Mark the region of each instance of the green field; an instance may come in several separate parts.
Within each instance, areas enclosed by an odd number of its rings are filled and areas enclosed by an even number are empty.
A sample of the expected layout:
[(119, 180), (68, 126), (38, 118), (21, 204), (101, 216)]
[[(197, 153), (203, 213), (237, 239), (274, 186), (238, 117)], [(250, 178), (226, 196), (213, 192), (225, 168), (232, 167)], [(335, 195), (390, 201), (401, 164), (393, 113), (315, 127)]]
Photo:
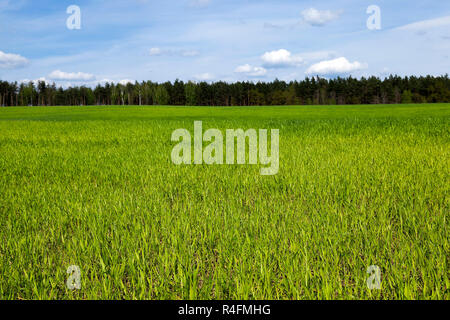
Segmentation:
[[(0, 299), (450, 299), (449, 262), (449, 214), (450, 104), (428, 105), (259, 107), (226, 108), (212, 107), (50, 107), (0, 108)], [(192, 132), (194, 120), (202, 120), (204, 129), (280, 129), (280, 171), (276, 176), (260, 176), (258, 165), (207, 165), (175, 166), (171, 161), (171, 133), (177, 128), (186, 128)], [(66, 289), (67, 268), (75, 264), (81, 268), (81, 290)], [(381, 267), (381, 290), (368, 290), (366, 269), (372, 265)]]

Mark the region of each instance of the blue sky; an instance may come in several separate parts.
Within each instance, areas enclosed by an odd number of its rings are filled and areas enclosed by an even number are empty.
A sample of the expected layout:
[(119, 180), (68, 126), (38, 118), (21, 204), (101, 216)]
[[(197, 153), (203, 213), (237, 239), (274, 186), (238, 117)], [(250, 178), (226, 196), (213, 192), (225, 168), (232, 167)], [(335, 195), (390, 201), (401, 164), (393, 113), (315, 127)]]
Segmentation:
[[(307, 75), (336, 76), (385, 76), (391, 73), (402, 75), (442, 75), (450, 72), (450, 1), (434, 0), (336, 0), (330, 1), (286, 0), (81, 0), (0, 0), (0, 80), (23, 81), (42, 79), (64, 86), (85, 84), (90, 85), (107, 81), (119, 82), (149, 80), (161, 82), (174, 79), (201, 81), (235, 81), (242, 80), (259, 81), (304, 79)], [(66, 22), (70, 15), (65, 12), (71, 4), (81, 8), (81, 30), (67, 29)], [(369, 30), (366, 23), (370, 15), (366, 11), (370, 5), (379, 6), (381, 14), (381, 30)]]

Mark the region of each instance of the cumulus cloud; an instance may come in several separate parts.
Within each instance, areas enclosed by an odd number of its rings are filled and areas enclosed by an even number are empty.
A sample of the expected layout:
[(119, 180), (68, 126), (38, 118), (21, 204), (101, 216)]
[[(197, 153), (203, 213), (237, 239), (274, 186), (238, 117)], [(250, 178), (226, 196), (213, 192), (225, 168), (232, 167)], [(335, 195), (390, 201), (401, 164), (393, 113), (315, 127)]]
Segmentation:
[(95, 76), (91, 74), (87, 73), (80, 72), (76, 73), (69, 73), (58, 70), (54, 70), (49, 76), (50, 79), (57, 81), (90, 81), (95, 79)]
[(285, 49), (281, 49), (276, 51), (266, 52), (261, 58), (264, 63), (264, 67), (269, 68), (280, 68), (284, 67), (297, 66), (303, 64), (303, 58), (297, 55), (292, 55), (292, 53)]
[(302, 19), (307, 23), (312, 26), (322, 26), (331, 21), (336, 20), (340, 16), (342, 12), (341, 11), (337, 11), (323, 10), (325, 11), (318, 10), (314, 8), (310, 8), (301, 12)]
[(311, 75), (341, 75), (348, 74), (352, 72), (368, 68), (367, 64), (356, 61), (354, 62), (349, 62), (345, 57), (341, 57), (336, 59), (323, 61), (313, 65), (307, 69), (306, 74)]
[(212, 80), (216, 77), (213, 74), (209, 73), (201, 73), (203, 74), (199, 74), (194, 76), (197, 80), (206, 81)]
[(29, 63), (28, 59), (25, 58), (17, 54), (7, 53), (0, 51), (0, 68), (11, 69), (19, 68), (25, 66)]
[(22, 83), (27, 84), (31, 82), (33, 82), (35, 85), (39, 82), (44, 82), (48, 85), (50, 85), (50, 82), (44, 77), (39, 77), (41, 78), (31, 80), (29, 79), (23, 79), (18, 82)]
[(107, 83), (113, 84), (112, 83), (116, 84), (120, 84), (125, 86), (129, 83), (133, 84), (137, 81), (129, 79), (115, 80), (107, 78), (103, 78), (103, 79), (92, 82), (93, 85), (95, 85), (99, 84), (104, 85)]
[(261, 67), (254, 67), (248, 64), (246, 64), (241, 66), (240, 66), (235, 69), (235, 73), (239, 73), (247, 75), (253, 77), (261, 77), (265, 75), (266, 75), (267, 71), (265, 68)]
[(130, 83), (132, 84), (136, 82), (135, 81), (130, 79), (122, 79), (124, 80), (120, 80), (118, 83), (125, 86)]

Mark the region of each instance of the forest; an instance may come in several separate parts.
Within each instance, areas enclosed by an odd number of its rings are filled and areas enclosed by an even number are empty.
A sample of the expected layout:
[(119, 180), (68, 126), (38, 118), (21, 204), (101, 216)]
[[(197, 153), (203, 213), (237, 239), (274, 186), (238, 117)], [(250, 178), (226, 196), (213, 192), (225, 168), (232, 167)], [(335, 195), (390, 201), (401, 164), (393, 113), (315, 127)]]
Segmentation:
[(358, 79), (353, 77), (328, 79), (317, 77), (307, 78), (301, 81), (245, 82), (226, 83), (222, 81), (210, 83), (206, 82), (185, 82), (178, 80), (174, 82), (156, 83), (151, 81), (147, 81), (123, 84), (119, 83), (111, 83), (99, 84), (94, 88), (84, 85), (65, 88), (42, 81), (23, 83), (0, 81), (0, 106), (54, 106), (115, 105), (177, 105), (200, 106), (255, 106), (278, 105), (327, 105), (368, 104), (431, 103), (450, 103), (450, 79), (447, 74), (445, 76), (403, 77), (392, 75), (383, 79), (376, 77), (363, 78)]

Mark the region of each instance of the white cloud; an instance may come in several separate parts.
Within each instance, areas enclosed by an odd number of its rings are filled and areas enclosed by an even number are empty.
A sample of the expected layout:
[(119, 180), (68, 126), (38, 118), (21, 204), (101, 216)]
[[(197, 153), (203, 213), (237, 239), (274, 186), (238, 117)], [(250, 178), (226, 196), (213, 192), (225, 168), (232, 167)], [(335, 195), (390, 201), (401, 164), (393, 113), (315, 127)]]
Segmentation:
[(267, 52), (261, 57), (264, 63), (264, 67), (271, 68), (277, 68), (302, 65), (304, 59), (297, 55), (292, 55), (290, 51), (283, 49), (275, 51)]
[(434, 19), (425, 20), (398, 27), (397, 30), (403, 30), (416, 31), (420, 32), (421, 31), (425, 31), (429, 29), (441, 27), (450, 26), (450, 16), (444, 16), (446, 17), (442, 17)]
[(207, 81), (212, 80), (216, 77), (210, 73), (203, 73), (201, 74), (195, 75), (194, 77), (199, 80), (203, 81)]
[(59, 70), (54, 70), (49, 76), (50, 79), (58, 81), (87, 81), (94, 80), (95, 76), (91, 74), (87, 73), (80, 72), (76, 73), (71, 73), (63, 72)]
[(340, 16), (342, 12), (340, 11), (335, 11), (335, 12), (328, 10), (321, 11), (314, 8), (310, 8), (301, 12), (301, 15), (304, 21), (312, 26), (322, 26), (331, 21), (336, 20)]
[(158, 56), (162, 54), (162, 50), (159, 48), (151, 48), (149, 51), (150, 56)]
[[(66, 80), (57, 80), (57, 86), (65, 88), (73, 87), (82, 85), (87, 86), (93, 88), (99, 84), (104, 86), (106, 83), (110, 83), (121, 84), (125, 86), (129, 83), (135, 84), (135, 80), (127, 79), (119, 80), (115, 80), (107, 78), (103, 78), (100, 80), (93, 80), (89, 81), (75, 80), (70, 81)], [(27, 84), (31, 81), (37, 86), (38, 81), (44, 81), (47, 85), (51, 85), (54, 83), (53, 79), (50, 80), (44, 77), (40, 77), (40, 78), (32, 80), (28, 79), (24, 79), (19, 81), (19, 82)]]
[(313, 75), (337, 75), (348, 74), (355, 71), (365, 69), (369, 66), (367, 64), (356, 61), (352, 63), (348, 61), (345, 57), (341, 57), (336, 59), (323, 61), (313, 65), (307, 69), (306, 74)]
[(43, 81), (44, 82), (48, 85), (52, 84), (44, 77), (40, 77), (40, 78), (32, 80), (28, 79), (23, 79), (18, 82), (21, 83), (27, 84), (31, 82), (32, 82), (36, 85), (37, 85), (39, 81)]
[(95, 84), (99, 84), (104, 85), (107, 83), (114, 83), (114, 80), (112, 80), (108, 78), (103, 78), (103, 79), (95, 81)]
[(392, 73), (388, 67), (384, 67), (380, 73), (378, 74), (382, 77), (386, 77), (390, 75), (391, 73), (392, 75)]
[(248, 64), (246, 64), (236, 68), (234, 72), (237, 73), (245, 74), (252, 77), (261, 77), (265, 75), (266, 75), (267, 71), (265, 68), (261, 67), (254, 67)]
[(25, 58), (17, 54), (5, 53), (2, 51), (0, 51), (0, 68), (12, 69), (26, 66), (29, 62), (28, 59)]
[(125, 86), (130, 83), (133, 84), (135, 83), (135, 81), (130, 79), (122, 79), (124, 80), (120, 80), (118, 83)]

